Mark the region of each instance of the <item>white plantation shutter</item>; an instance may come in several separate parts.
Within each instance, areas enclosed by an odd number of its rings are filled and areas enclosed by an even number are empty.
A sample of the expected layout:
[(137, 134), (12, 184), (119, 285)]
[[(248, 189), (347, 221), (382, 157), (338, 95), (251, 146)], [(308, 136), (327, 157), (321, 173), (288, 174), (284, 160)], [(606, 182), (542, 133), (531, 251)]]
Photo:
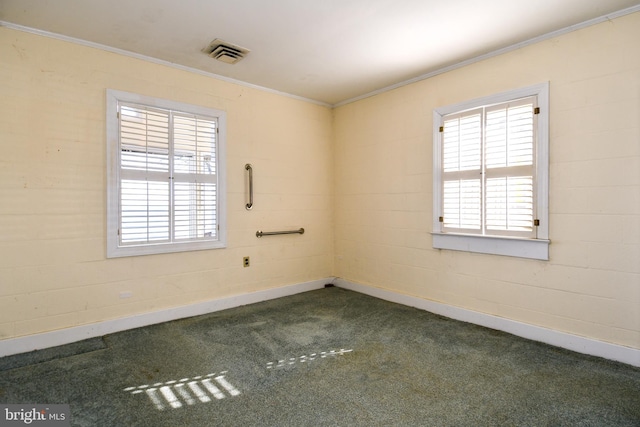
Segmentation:
[(443, 204), (444, 227), (472, 233), (476, 233), (482, 231), (482, 189), (481, 185), (482, 123), (482, 110), (476, 110), (462, 114), (453, 115), (445, 119), (443, 129), (443, 175)]
[(199, 240), (217, 240), (218, 230), (217, 119), (130, 103), (120, 103), (119, 108), (119, 139), (120, 143), (119, 198), (120, 221), (119, 226), (119, 242), (121, 246), (165, 243)]
[(515, 101), (488, 106), (443, 116), (441, 136), (442, 169), (441, 173), (442, 193), (442, 232), (519, 237), (535, 237), (535, 151), (536, 147), (535, 120), (536, 97), (527, 97)]
[(535, 98), (529, 97), (523, 99), (486, 108), (485, 151), (485, 168), (484, 172), (485, 186), (485, 217), (486, 233), (513, 236), (534, 237), (534, 197), (533, 193), (535, 170), (534, 166), (535, 136), (534, 116)]
[(121, 215), (120, 238), (121, 244), (134, 244), (169, 241), (170, 236), (169, 229), (169, 193), (169, 116), (167, 112), (140, 106), (122, 104), (120, 108), (120, 208)]
[(215, 238), (217, 233), (216, 198), (217, 194), (216, 181), (216, 145), (217, 125), (215, 120), (179, 114), (174, 114), (174, 121), (174, 227), (176, 240), (185, 239)]

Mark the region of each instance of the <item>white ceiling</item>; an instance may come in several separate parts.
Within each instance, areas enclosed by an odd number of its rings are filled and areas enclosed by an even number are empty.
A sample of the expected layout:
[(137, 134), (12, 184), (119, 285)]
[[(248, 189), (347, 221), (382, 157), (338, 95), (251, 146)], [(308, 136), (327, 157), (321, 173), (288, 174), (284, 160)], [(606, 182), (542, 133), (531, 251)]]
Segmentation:
[[(605, 16), (611, 17), (640, 9), (639, 0), (299, 0), (0, 0), (0, 20), (3, 25), (40, 30), (130, 52), (332, 105), (338, 104), (498, 50)], [(234, 65), (216, 61), (201, 51), (216, 37), (252, 50), (246, 58)]]

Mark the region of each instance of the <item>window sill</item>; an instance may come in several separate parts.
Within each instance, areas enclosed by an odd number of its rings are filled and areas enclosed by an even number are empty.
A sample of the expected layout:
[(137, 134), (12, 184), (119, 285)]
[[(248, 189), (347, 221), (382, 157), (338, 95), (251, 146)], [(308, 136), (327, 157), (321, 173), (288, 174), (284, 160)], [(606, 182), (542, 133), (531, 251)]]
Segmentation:
[(226, 248), (226, 243), (222, 240), (206, 240), (204, 241), (193, 241), (173, 243), (165, 243), (138, 245), (122, 246), (117, 246), (117, 241), (107, 247), (107, 258), (112, 258), (147, 255), (171, 253)]
[(549, 248), (550, 240), (538, 239), (528, 239), (512, 238), (492, 236), (480, 236), (459, 234), (439, 233), (433, 232), (433, 248), (499, 255), (542, 260), (549, 260)]

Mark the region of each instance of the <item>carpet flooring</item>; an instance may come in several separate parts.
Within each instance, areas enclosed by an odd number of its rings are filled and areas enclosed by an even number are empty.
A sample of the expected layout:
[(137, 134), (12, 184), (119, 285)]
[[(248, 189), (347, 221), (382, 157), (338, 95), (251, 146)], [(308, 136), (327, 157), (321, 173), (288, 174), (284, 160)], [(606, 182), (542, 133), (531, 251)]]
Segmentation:
[(70, 404), (73, 426), (489, 426), (640, 426), (640, 368), (583, 355), (338, 288), (333, 287), (196, 317), (121, 332), (74, 345), (0, 359), (0, 403)]

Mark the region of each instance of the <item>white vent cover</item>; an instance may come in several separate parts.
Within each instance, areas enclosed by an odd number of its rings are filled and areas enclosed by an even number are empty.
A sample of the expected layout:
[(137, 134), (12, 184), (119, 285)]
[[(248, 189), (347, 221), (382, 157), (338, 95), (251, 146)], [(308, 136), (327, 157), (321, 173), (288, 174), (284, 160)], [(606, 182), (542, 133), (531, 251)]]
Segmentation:
[(219, 39), (216, 39), (211, 42), (207, 48), (203, 49), (203, 51), (213, 58), (229, 64), (234, 64), (244, 58), (250, 51), (247, 49), (230, 43)]

